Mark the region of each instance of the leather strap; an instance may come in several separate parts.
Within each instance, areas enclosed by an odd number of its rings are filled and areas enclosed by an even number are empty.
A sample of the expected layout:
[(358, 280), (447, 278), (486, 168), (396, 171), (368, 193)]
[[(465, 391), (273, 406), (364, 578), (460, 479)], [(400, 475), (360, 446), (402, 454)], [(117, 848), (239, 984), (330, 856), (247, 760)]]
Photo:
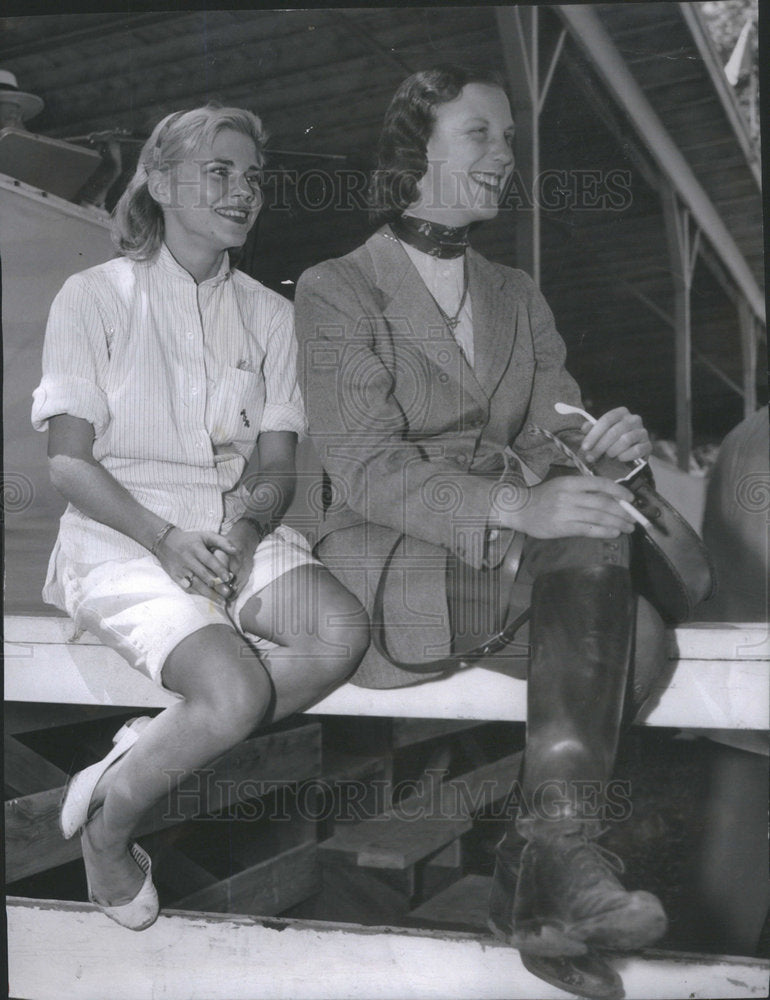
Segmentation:
[[(374, 602), (371, 627), (372, 642), (376, 650), (391, 664), (403, 670), (418, 674), (446, 673), (467, 666), (471, 663), (500, 651), (513, 642), (518, 631), (530, 619), (529, 607), (504, 628), (478, 646), (464, 653), (452, 653), (445, 657), (425, 662), (407, 662), (396, 659), (387, 649), (384, 615), (384, 595), (387, 577), (395, 553), (404, 538), (403, 533), (398, 538), (388, 554), (379, 580)], [(513, 580), (518, 573), (524, 542), (523, 536), (518, 532), (513, 538), (498, 571)]]

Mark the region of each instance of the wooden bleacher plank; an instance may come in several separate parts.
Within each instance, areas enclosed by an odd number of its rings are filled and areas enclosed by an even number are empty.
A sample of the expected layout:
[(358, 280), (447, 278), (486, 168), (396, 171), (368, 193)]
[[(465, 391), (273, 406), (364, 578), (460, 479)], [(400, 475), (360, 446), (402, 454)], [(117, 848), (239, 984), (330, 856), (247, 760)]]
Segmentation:
[(449, 929), (464, 930), (486, 930), (489, 898), (492, 879), (487, 876), (471, 874), (463, 877), (412, 911), (409, 916), (409, 922), (422, 927), (438, 926)]
[(287, 910), (321, 888), (321, 872), (315, 843), (308, 843), (290, 849), (233, 875), (185, 896), (174, 903), (175, 909), (261, 915), (273, 915)]
[(404, 870), (429, 855), (438, 851), (472, 828), (472, 822), (468, 819), (428, 818), (400, 821), (391, 814), (386, 815), (354, 824), (340, 826), (331, 838), (318, 845), (323, 860), (346, 862), (357, 867), (365, 867)]
[[(131, 933), (110, 921), (89, 904), (11, 898), (7, 900), (11, 996), (46, 1000), (155, 1000), (293, 1000), (489, 1000), (529, 998), (563, 1000), (565, 994), (527, 973), (515, 950), (487, 936), (286, 920), (261, 920), (243, 916), (164, 911), (154, 926), (140, 933)], [(623, 977), (627, 1000), (649, 1000), (651, 996), (675, 999), (767, 997), (769, 962), (757, 960), (648, 951), (641, 955), (611, 957)]]
[(449, 736), (476, 727), (477, 723), (471, 720), (458, 720), (407, 718), (393, 719), (392, 732), (392, 745), (394, 750), (418, 744), (436, 738)]
[[(170, 801), (162, 802), (145, 816), (137, 831), (139, 837), (194, 817), (204, 811), (215, 812), (245, 797), (255, 797), (258, 786), (306, 780), (320, 774), (321, 737), (319, 724), (311, 722), (295, 728), (258, 736), (245, 741), (223, 756), (210, 768), (193, 775)], [(6, 846), (6, 880), (10, 882), (67, 862), (80, 856), (79, 838), (64, 841), (58, 828), (58, 812), (63, 789), (59, 787), (13, 799), (5, 803)]]
[(116, 705), (142, 708), (167, 707), (179, 700), (176, 695), (152, 683), (148, 678), (129, 668), (118, 654), (105, 648), (90, 633), (83, 633), (74, 641), (76, 631), (71, 619), (60, 617), (43, 617), (9, 616), (5, 619), (5, 701)]
[(62, 726), (66, 726), (126, 715), (126, 709), (122, 707), (109, 707), (92, 705), (21, 702), (6, 701), (4, 707), (4, 730), (6, 735), (14, 735)]
[(392, 763), (386, 755), (382, 754), (369, 755), (348, 753), (340, 750), (324, 750), (322, 772), (324, 781), (331, 785), (340, 782), (355, 780), (362, 781), (380, 776), (391, 771)]
[(66, 783), (67, 775), (56, 766), (15, 738), (6, 734), (4, 738), (4, 757), (5, 785), (19, 795), (23, 795), (60, 787)]
[(189, 858), (183, 850), (177, 849), (162, 831), (143, 838), (143, 845), (153, 859), (153, 877), (157, 886), (173, 894), (172, 898), (176, 899), (215, 884), (218, 880), (214, 875), (201, 865)]
[[(669, 637), (671, 667), (658, 684), (641, 721), (652, 726), (767, 730), (770, 726), (770, 636), (765, 624), (695, 624), (677, 628)], [(117, 653), (105, 649), (86, 633), (73, 643), (66, 642), (74, 627), (67, 619), (12, 616), (7, 619), (5, 679), (7, 700), (160, 707), (173, 703), (174, 697), (125, 665)], [(478, 665), (441, 680), (400, 689), (372, 690), (346, 684), (313, 708), (310, 714), (516, 721), (526, 718), (526, 682)]]
[(491, 806), (506, 796), (519, 769), (521, 754), (517, 753), (440, 784), (426, 781), (423, 794), (414, 794), (380, 816), (354, 824), (340, 826), (331, 837), (318, 846), (323, 860), (344, 861), (354, 866), (403, 870), (444, 848), (472, 828), (472, 816), (478, 809)]
[(322, 891), (305, 901), (286, 915), (302, 919), (329, 921), (367, 926), (401, 924), (407, 918), (415, 890), (414, 866), (404, 871), (351, 867), (348, 863), (325, 860), (321, 863), (322, 879)]
[(442, 787), (442, 810), (451, 808), (453, 802), (459, 816), (469, 816), (481, 809), (489, 807), (499, 802), (507, 796), (514, 781), (518, 776), (523, 756), (523, 752), (517, 752), (477, 768), (445, 783)]

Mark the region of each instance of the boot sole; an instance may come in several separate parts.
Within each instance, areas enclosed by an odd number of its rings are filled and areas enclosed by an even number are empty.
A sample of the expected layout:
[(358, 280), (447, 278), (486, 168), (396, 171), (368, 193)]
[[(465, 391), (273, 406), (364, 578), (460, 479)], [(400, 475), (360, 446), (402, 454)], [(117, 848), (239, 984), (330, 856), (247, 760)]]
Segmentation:
[(569, 958), (548, 958), (521, 952), (520, 956), (523, 965), (533, 975), (558, 988), (591, 1000), (623, 1000), (625, 993), (623, 983), (619, 974), (596, 954), (591, 955), (594, 962), (600, 966), (604, 979), (599, 981), (596, 971), (586, 973)]
[[(531, 974), (560, 989), (591, 1000), (623, 1000), (625, 993), (622, 979), (618, 973), (595, 953), (590, 953), (584, 942), (558, 936), (558, 940), (572, 950), (567, 954), (541, 954), (519, 949), (521, 962)], [(598, 982), (594, 973), (593, 985), (587, 985), (586, 980), (591, 974), (580, 969), (572, 961), (589, 954), (601, 966), (605, 978), (604, 982)], [(499, 928), (490, 918), (486, 923), (496, 938), (516, 948), (513, 935)], [(521, 939), (543, 946), (545, 940), (541, 937)], [(551, 946), (556, 946), (557, 935), (550, 935), (548, 941)]]
[(588, 950), (586, 942), (578, 938), (568, 936), (552, 925), (540, 925), (534, 933), (518, 932), (508, 933), (497, 927), (492, 920), (488, 920), (487, 925), (494, 935), (500, 940), (522, 952), (546, 958), (574, 957), (585, 954)]

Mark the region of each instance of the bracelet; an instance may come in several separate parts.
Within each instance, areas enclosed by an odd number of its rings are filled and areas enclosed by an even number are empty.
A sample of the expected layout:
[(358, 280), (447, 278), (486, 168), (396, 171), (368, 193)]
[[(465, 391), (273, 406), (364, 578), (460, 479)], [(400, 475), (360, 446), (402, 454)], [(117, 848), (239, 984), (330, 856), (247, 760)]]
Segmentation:
[(174, 523), (168, 522), (163, 525), (154, 538), (149, 548), (150, 553), (157, 558), (157, 549), (166, 537), (175, 527)]

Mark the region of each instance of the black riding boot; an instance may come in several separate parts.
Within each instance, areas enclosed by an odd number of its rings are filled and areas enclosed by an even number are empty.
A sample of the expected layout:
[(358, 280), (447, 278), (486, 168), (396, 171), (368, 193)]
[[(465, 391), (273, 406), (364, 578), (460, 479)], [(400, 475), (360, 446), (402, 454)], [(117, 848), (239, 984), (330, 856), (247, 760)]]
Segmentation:
[(666, 919), (659, 901), (649, 893), (627, 893), (616, 878), (612, 860), (594, 841), (601, 829), (603, 794), (614, 764), (628, 670), (634, 618), (634, 600), (627, 569), (621, 565), (601, 564), (584, 567), (570, 567), (539, 575), (533, 587), (530, 635), (532, 651), (528, 684), (528, 724), (522, 788), (525, 812), (499, 844), (490, 905), (490, 927), (520, 950), (526, 966), (539, 976), (584, 996), (607, 998), (622, 996), (622, 985), (616, 973), (591, 949), (596, 948), (635, 949), (651, 943), (665, 931)]

